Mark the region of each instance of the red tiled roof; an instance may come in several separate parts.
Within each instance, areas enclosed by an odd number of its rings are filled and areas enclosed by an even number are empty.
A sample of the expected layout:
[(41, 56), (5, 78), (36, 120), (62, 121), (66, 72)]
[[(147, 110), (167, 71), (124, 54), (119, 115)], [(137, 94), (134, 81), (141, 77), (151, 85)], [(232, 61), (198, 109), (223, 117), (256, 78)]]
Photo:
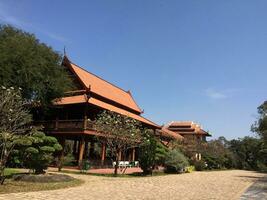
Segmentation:
[(75, 104), (84, 103), (86, 102), (86, 98), (85, 95), (78, 95), (76, 96), (64, 97), (54, 100), (53, 103), (55, 105), (62, 105)]
[[(88, 103), (105, 109), (130, 117), (144, 123), (152, 126), (156, 128), (160, 128), (160, 126), (145, 118), (139, 115), (129, 112), (125, 110), (112, 105), (102, 101), (92, 97), (90, 97)], [(62, 98), (54, 101), (54, 104), (57, 105), (63, 105), (72, 104), (85, 103), (87, 99), (88, 98), (84, 95), (76, 95), (78, 96), (64, 97)]]
[(212, 136), (209, 133), (202, 129), (200, 125), (195, 123), (191, 121), (175, 121), (171, 122), (167, 125), (164, 127), (170, 130), (178, 133), (182, 135), (201, 135)]
[(142, 112), (134, 100), (130, 92), (125, 91), (122, 89), (112, 84), (93, 74), (87, 71), (75, 64), (70, 62), (67, 57), (64, 57), (64, 61), (63, 62), (67, 63), (71, 70), (72, 71), (76, 74), (83, 85), (86, 89), (90, 89), (90, 91), (105, 98), (113, 101), (119, 104), (129, 108), (139, 113), (141, 113)]
[(159, 131), (160, 134), (165, 137), (168, 137), (179, 140), (183, 140), (185, 138), (179, 134), (169, 130), (163, 127), (162, 129), (156, 131)]

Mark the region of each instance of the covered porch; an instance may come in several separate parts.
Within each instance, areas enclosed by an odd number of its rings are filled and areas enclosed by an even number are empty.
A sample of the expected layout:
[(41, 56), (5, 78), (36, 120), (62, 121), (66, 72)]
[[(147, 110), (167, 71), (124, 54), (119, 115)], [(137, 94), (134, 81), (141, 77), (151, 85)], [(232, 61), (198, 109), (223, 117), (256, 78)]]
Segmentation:
[[(92, 168), (113, 168), (114, 166), (115, 157), (112, 156), (109, 149), (104, 141), (105, 134), (97, 132), (94, 122), (87, 119), (78, 119), (76, 120), (59, 120), (43, 121), (39, 121), (38, 124), (42, 125), (46, 134), (56, 137), (63, 148), (62, 152), (59, 155), (59, 159), (62, 160), (66, 149), (74, 156), (74, 165), (81, 167), (82, 162), (85, 160), (89, 161)], [(137, 166), (137, 163), (133, 161), (137, 161), (138, 157), (138, 147), (135, 147), (119, 152), (119, 161), (124, 161), (119, 165), (127, 165), (127, 162), (133, 166)]]

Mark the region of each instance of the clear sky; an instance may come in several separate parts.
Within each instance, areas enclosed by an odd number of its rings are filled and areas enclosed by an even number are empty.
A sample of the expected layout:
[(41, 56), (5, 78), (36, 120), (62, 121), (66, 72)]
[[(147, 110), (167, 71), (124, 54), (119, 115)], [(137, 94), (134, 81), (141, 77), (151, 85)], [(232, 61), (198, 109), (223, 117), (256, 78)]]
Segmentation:
[(256, 120), (257, 112), (256, 108), (267, 98), (267, 0), (226, 0), (222, 1), (206, 0), (186, 0), (182, 1), (160, 0), (105, 0), (85, 1), (48, 0), (44, 1), (28, 0), (0, 0), (0, 23), (8, 23), (33, 33), (41, 40), (62, 53), (65, 44), (69, 58), (75, 63), (119, 86), (126, 90), (130, 89), (137, 102), (145, 112), (145, 116), (161, 125), (173, 120), (192, 120), (201, 124), (204, 128), (212, 133), (214, 138), (222, 135), (229, 139), (250, 135), (250, 126)]

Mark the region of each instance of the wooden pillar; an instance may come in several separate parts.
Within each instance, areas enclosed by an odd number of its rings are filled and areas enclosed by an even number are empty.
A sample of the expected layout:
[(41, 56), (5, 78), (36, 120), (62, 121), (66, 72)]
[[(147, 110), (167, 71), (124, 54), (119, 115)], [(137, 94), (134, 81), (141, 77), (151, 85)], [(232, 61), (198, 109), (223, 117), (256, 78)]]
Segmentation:
[(88, 140), (85, 140), (85, 157), (87, 160), (88, 154)]
[(101, 156), (101, 164), (103, 165), (105, 160), (106, 154), (106, 144), (104, 143), (102, 143)]
[(84, 153), (85, 145), (85, 141), (83, 136), (82, 136), (80, 141), (79, 148), (79, 161), (78, 162), (80, 168), (82, 163)]
[(91, 141), (90, 144), (89, 156), (92, 157), (94, 153), (94, 148), (95, 144), (94, 141)]
[(87, 102), (85, 103), (84, 116), (84, 122), (83, 127), (85, 131), (87, 128), (87, 124), (88, 118), (87, 114), (88, 108), (88, 101), (89, 99), (87, 95), (86, 94), (87, 98)]
[(121, 161), (122, 157), (122, 153), (120, 149), (118, 155), (118, 160)]
[(87, 127), (87, 120), (88, 122), (87, 114), (85, 112), (84, 118), (84, 122), (83, 127), (85, 131)]
[(135, 148), (133, 148), (132, 151), (132, 156), (131, 157), (132, 161), (135, 161)]
[(132, 161), (132, 149), (130, 149), (126, 151), (125, 157), (128, 157), (126, 158), (128, 161)]
[(74, 140), (73, 147), (73, 155), (76, 155), (77, 151), (77, 140)]
[(57, 115), (55, 123), (55, 130), (58, 130), (58, 120), (59, 120)]

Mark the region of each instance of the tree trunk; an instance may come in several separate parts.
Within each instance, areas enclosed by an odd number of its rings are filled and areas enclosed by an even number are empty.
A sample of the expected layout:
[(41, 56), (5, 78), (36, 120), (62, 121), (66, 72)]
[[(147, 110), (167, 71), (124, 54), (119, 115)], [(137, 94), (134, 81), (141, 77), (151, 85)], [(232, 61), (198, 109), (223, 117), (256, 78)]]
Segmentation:
[(4, 175), (4, 171), (6, 167), (7, 159), (7, 157), (5, 153), (4, 154), (4, 155), (1, 161), (0, 162), (0, 184), (3, 185), (6, 177)]
[(118, 172), (118, 167), (119, 163), (118, 156), (116, 156), (116, 162), (114, 172), (114, 176), (117, 176)]
[(116, 157), (116, 162), (114, 172), (114, 176), (117, 176), (118, 172), (119, 160), (119, 155), (120, 157), (119, 153), (120, 155), (120, 150), (117, 150)]
[(5, 180), (4, 172), (5, 168), (5, 161), (2, 161), (0, 165), (0, 185), (3, 185)]

